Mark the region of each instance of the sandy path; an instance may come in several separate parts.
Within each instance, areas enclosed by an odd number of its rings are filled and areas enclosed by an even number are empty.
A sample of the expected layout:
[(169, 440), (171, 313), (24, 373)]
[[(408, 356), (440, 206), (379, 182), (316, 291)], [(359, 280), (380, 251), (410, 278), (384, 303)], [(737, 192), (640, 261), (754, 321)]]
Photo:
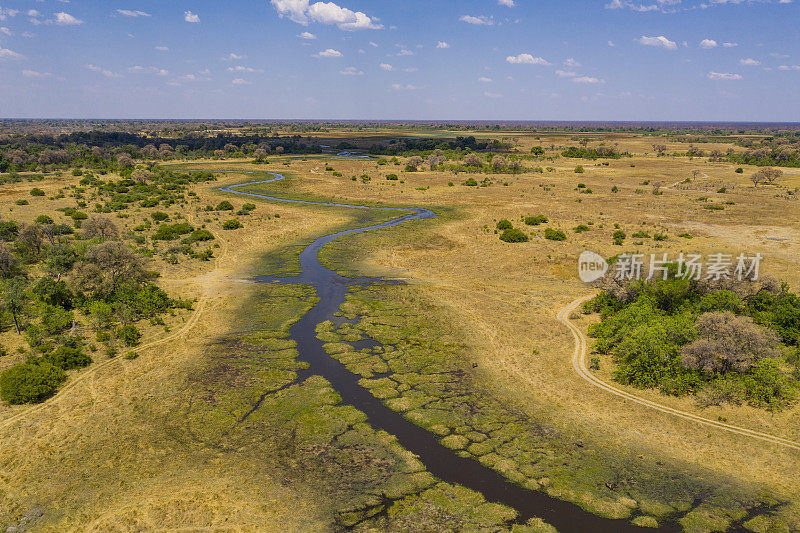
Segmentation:
[(587, 342), (585, 335), (568, 317), (592, 296), (586, 296), (572, 302), (559, 312), (558, 320), (571, 330), (575, 341), (575, 349), (572, 361), (573, 367), (580, 377), (595, 386), (607, 392), (652, 409), (711, 427), (790, 448), (800, 450), (800, 443), (780, 437), (759, 432), (709, 419), (690, 413), (659, 404), (617, 388), (593, 375), (586, 366)]

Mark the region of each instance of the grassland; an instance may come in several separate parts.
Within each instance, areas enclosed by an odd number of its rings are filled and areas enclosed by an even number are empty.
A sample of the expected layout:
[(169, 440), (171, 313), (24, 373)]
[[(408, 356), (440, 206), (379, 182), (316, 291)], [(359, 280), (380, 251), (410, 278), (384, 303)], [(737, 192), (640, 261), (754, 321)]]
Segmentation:
[[(347, 274), (392, 276), (409, 284), (353, 292), (342, 313), (362, 320), (353, 328), (319, 327), (333, 354), (363, 376), (365, 385), (392, 407), (437, 434), (451, 448), (495, 468), (514, 481), (577, 502), (593, 512), (612, 517), (637, 517), (640, 523), (676, 518), (689, 531), (720, 530), (742, 521), (750, 508), (766, 507), (743, 525), (755, 531), (800, 529), (800, 493), (793, 452), (710, 429), (609, 396), (581, 380), (571, 368), (572, 336), (555, 318), (568, 301), (593, 292), (577, 280), (575, 258), (587, 248), (609, 256), (625, 251), (762, 253), (765, 273), (799, 286), (800, 215), (793, 190), (800, 185), (800, 171), (788, 169), (779, 186), (754, 187), (732, 164), (652, 154), (652, 138), (613, 135), (603, 141), (631, 151), (632, 157), (610, 160), (545, 159), (525, 164), (553, 168), (541, 172), (478, 174), (435, 171), (405, 172), (404, 164), (285, 157), (257, 166), (248, 161), (204, 162), (196, 168), (282, 172), (288, 181), (251, 189), (302, 199), (336, 200), (368, 205), (427, 206), (437, 211), (438, 219), (348, 238), (323, 249), (323, 262)], [(140, 324), (143, 337), (138, 359), (95, 357), (95, 365), (71, 374), (64, 390), (38, 407), (0, 405), (0, 517), (10, 526), (37, 507), (44, 512), (34, 525), (41, 530), (149, 530), (153, 529), (320, 530), (362, 522), (360, 528), (408, 530), (420, 522), (431, 530), (494, 528), (506, 523), (508, 510), (481, 506), (480, 496), (438, 483), (387, 436), (373, 430), (321, 379), (293, 383), (299, 369), (286, 329), (315, 297), (307, 287), (261, 287), (248, 282), (254, 275), (297, 272), (296, 253), (315, 236), (362, 223), (364, 213), (255, 201), (257, 208), (243, 219), (245, 230), (221, 231), (225, 215), (201, 210), (227, 199), (238, 208), (244, 201), (215, 189), (222, 184), (251, 181), (251, 175), (220, 174), (216, 183), (191, 186), (197, 199), (168, 211), (172, 218), (206, 226), (217, 236), (213, 260), (168, 262), (156, 257), (149, 266), (161, 274), (158, 283), (171, 295), (197, 300), (192, 310), (178, 310), (161, 325)], [(797, 407), (774, 414), (744, 406), (699, 409), (692, 400), (636, 390), (637, 394), (682, 410), (796, 440), (800, 414)], [(28, 182), (2, 186), (1, 216), (26, 222), (76, 202), (70, 196), (49, 200), (81, 178), (55, 175), (35, 184), (46, 192), (45, 199), (30, 199)], [(515, 150), (527, 154), (532, 146), (572, 145), (564, 135), (513, 135)], [(394, 347), (393, 353), (357, 353), (341, 343), (367, 335)], [(503, 243), (493, 228), (504, 218), (530, 234), (528, 243)], [(0, 370), (21, 361), (22, 338), (9, 329), (0, 340), (11, 354), (0, 359)], [(116, 222), (127, 233), (150, 217), (148, 209), (135, 209)], [(565, 231), (566, 242), (544, 240), (545, 227)], [(548, 224), (526, 227), (521, 216), (547, 215)], [(429, 366), (459, 379), (447, 384), (427, 374)], [(397, 380), (373, 380), (370, 373), (389, 367)], [(629, 235), (622, 248), (611, 241), (617, 225)], [(638, 232), (667, 234), (666, 241), (631, 237)], [(603, 360), (599, 374), (608, 381), (612, 364)], [(489, 186), (463, 186), (471, 176)], [(510, 435), (499, 434), (497, 424), (514, 428)], [(585, 330), (592, 317), (574, 319)], [(685, 148), (668, 142), (668, 152)], [(703, 149), (727, 148), (723, 142)], [(591, 230), (575, 233), (581, 223)]]

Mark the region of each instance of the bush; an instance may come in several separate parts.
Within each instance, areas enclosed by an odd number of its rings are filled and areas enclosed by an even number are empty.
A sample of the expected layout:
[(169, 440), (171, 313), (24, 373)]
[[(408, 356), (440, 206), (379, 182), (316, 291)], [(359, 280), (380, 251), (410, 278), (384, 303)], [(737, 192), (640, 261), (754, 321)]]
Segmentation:
[(394, 174), (390, 174), (386, 176), (386, 180), (395, 181), (399, 180), (399, 179), (398, 175)]
[(214, 236), (209, 230), (203, 229), (197, 229), (192, 232), (189, 238), (192, 242), (202, 242), (216, 239)]
[(46, 225), (52, 224), (54, 223), (53, 219), (49, 216), (44, 214), (38, 216), (35, 221), (36, 223)]
[(567, 237), (565, 233), (559, 230), (555, 230), (551, 228), (546, 228), (544, 234), (545, 239), (555, 241), (566, 241)]
[(32, 359), (24, 363), (10, 367), (0, 374), (0, 398), (13, 405), (41, 402), (54, 394), (57, 389), (66, 379), (64, 371), (47, 361), (40, 359)]
[(473, 178), (468, 178), (464, 183), (465, 186), (468, 186), (473, 187), (478, 185), (478, 182)]
[(625, 232), (621, 230), (616, 230), (612, 235), (613, 243), (618, 246), (621, 246), (626, 238), (626, 234)]
[(536, 216), (529, 216), (524, 218), (524, 224), (531, 226), (537, 226), (541, 224), (548, 223), (549, 221), (548, 217), (541, 215)]
[(518, 229), (512, 227), (503, 231), (500, 236), (500, 240), (511, 243), (517, 243), (530, 241), (528, 235)]
[(45, 196), (45, 193), (42, 189), (38, 188), (34, 188), (30, 191), (30, 195), (33, 196), (37, 197), (41, 197)]
[(232, 204), (228, 201), (222, 201), (216, 206), (216, 210), (219, 211), (232, 211), (234, 208)]
[(80, 349), (66, 346), (62, 346), (44, 357), (52, 364), (63, 370), (72, 370), (86, 367), (92, 363), (92, 358), (83, 353)]
[(743, 169), (742, 167), (738, 167), (735, 171), (735, 173), (740, 174), (742, 174), (744, 170)]
[(579, 165), (575, 167), (574, 172), (575, 173), (583, 173), (585, 172), (584, 168), (580, 165)]
[(151, 213), (151, 218), (156, 222), (161, 222), (169, 220), (170, 216), (166, 213), (158, 211)]
[(505, 219), (501, 219), (501, 220), (497, 222), (496, 227), (499, 230), (505, 230), (513, 228), (513, 225), (509, 220)]
[(577, 226), (572, 230), (576, 233), (581, 233), (590, 231), (590, 228), (586, 225), (581, 224)]
[(134, 325), (130, 324), (118, 328), (116, 332), (116, 336), (121, 340), (128, 346), (136, 346), (139, 342), (141, 338), (141, 334), (137, 328)]
[(233, 220), (228, 220), (223, 223), (222, 228), (225, 230), (234, 230), (239, 229), (243, 227), (240, 221), (236, 219), (231, 219)]
[(173, 225), (162, 224), (152, 236), (152, 240), (158, 240), (169, 241), (174, 240), (183, 235), (193, 232), (194, 228), (188, 223), (178, 223)]

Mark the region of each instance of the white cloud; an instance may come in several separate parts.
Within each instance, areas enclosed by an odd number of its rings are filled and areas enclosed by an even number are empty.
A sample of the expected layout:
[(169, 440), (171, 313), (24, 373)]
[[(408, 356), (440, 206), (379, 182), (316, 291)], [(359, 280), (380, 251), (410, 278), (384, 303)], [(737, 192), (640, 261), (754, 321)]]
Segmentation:
[(233, 72), (244, 72), (249, 73), (262, 72), (262, 70), (261, 69), (257, 69), (250, 67), (243, 66), (239, 66), (228, 67), (226, 71)]
[(237, 78), (232, 80), (232, 84), (235, 85), (248, 85), (251, 83), (241, 78)]
[(315, 34), (308, 32), (303, 32), (297, 36), (301, 38), (301, 39), (310, 40), (314, 40), (317, 38)]
[(343, 75), (355, 76), (364, 74), (364, 72), (356, 68), (357, 67), (350, 66), (340, 71), (340, 74)]
[(52, 74), (48, 72), (41, 72), (30, 70), (23, 70), (22, 75), (27, 78), (42, 79), (51, 78)]
[(730, 73), (722, 73), (711, 71), (707, 74), (708, 79), (715, 80), (741, 80), (743, 79), (740, 74)]
[[(27, 14), (29, 17), (36, 17), (40, 16), (40, 12), (34, 9), (32, 9), (28, 11)], [(2, 9), (1, 7), (0, 10)]]
[(55, 24), (62, 26), (70, 26), (83, 24), (83, 21), (67, 13), (63, 12), (59, 12), (55, 14)]
[(88, 70), (99, 73), (108, 78), (121, 78), (121, 75), (92, 64), (87, 64), (83, 66)]
[(184, 15), (184, 20), (189, 23), (200, 23), (200, 19), (199, 15), (196, 14), (191, 11), (186, 11)]
[(0, 47), (0, 60), (20, 60), (24, 58), (23, 55), (8, 49)]
[(419, 88), (420, 87), (414, 85), (408, 84), (405, 85), (396, 83), (392, 85), (392, 89), (397, 90), (402, 90), (409, 91), (418, 90)]
[(494, 24), (494, 21), (491, 17), (481, 16), (462, 15), (459, 20), (466, 23), (476, 25), (483, 25), (490, 26)]
[(223, 61), (228, 61), (239, 60), (244, 59), (245, 56), (236, 54), (232, 52), (222, 58)]
[(317, 22), (328, 25), (336, 25), (340, 30), (351, 31), (369, 29), (383, 29), (383, 25), (378, 23), (378, 19), (367, 15), (359, 11), (354, 11), (340, 6), (333, 2), (317, 2), (310, 4), (309, 0), (271, 0), (271, 3), (281, 18), (287, 17), (294, 22), (307, 26), (310, 22)]
[(800, 65), (780, 65), (777, 69), (783, 71), (796, 70), (800, 70)]
[(599, 79), (594, 77), (586, 76), (582, 76), (580, 77), (576, 77), (571, 80), (576, 83), (591, 84), (597, 84), (602, 82), (603, 81)]
[(2, 33), (8, 36), (12, 36), (13, 34), (9, 28), (5, 27), (0, 27), (0, 33)]
[(4, 8), (0, 5), (0, 21), (4, 21), (8, 18), (15, 17), (18, 13), (19, 15), (19, 10)]
[(407, 49), (401, 49), (400, 52), (397, 53), (397, 56), (409, 56), (414, 55), (413, 52)]
[(161, 76), (165, 76), (169, 75), (169, 71), (165, 69), (158, 68), (153, 66), (147, 67), (137, 65), (132, 67), (128, 68), (128, 71), (134, 73), (149, 73)]
[(613, 41), (609, 40), (610, 41), (607, 41), (608, 46), (611, 47), (615, 47), (615, 43)]
[(146, 12), (138, 10), (118, 9), (117, 8), (116, 12), (123, 16), (135, 18), (138, 17), (150, 17), (151, 15)]
[(485, 83), (491, 83), (493, 80), (491, 78), (485, 77), (481, 77), (477, 79), (479, 80), (477, 81)]
[(711, 49), (715, 48), (719, 46), (717, 42), (718, 41), (716, 41), (712, 39), (703, 39), (699, 44), (700, 48), (705, 49)]
[(155, 50), (160, 51), (169, 51), (169, 48), (166, 46), (157, 46), (156, 45)]
[(511, 7), (515, 7), (516, 5), (514, 0), (498, 0), (498, 4), (502, 6)]
[(450, 46), (447, 42), (443, 41), (438, 41), (436, 45), (436, 48), (439, 49), (445, 49), (450, 48)]
[(756, 60), (752, 58), (744, 58), (740, 59), (739, 64), (745, 66), (757, 66), (761, 64), (760, 61)]
[(368, 44), (372, 47), (378, 48), (378, 44), (372, 41), (371, 40)]
[(327, 49), (314, 55), (315, 57), (322, 58), (338, 58), (343, 56), (343, 54), (337, 50), (333, 49)]
[(579, 67), (582, 65), (580, 63), (573, 58), (569, 58), (564, 61), (564, 65), (568, 67), (575, 68)]
[(558, 69), (560, 70), (556, 70), (556, 74), (560, 77), (575, 77), (577, 74), (575, 72), (562, 70)]
[(727, 48), (731, 48), (739, 46), (738, 45), (738, 43), (730, 42), (724, 42), (723, 45), (723, 47)]
[(612, 0), (604, 6), (607, 9), (629, 9), (640, 13), (653, 12), (672, 13), (677, 10), (676, 6), (681, 3), (681, 0), (655, 0), (654, 3), (644, 4), (640, 3), (636, 3), (630, 0)]
[(391, 64), (385, 63), (381, 63), (380, 66), (383, 70), (390, 71), (394, 71), (395, 69)]
[(522, 53), (515, 56), (508, 56), (506, 59), (507, 62), (513, 64), (524, 64), (539, 65), (548, 66), (552, 64), (540, 57), (534, 57), (532, 54)]
[(497, 93), (488, 92), (484, 92), (484, 96), (488, 98), (495, 99), (500, 98), (503, 96), (501, 94)]
[(646, 46), (658, 47), (663, 48), (669, 50), (677, 50), (677, 44), (664, 36), (652, 37), (643, 36), (635, 41), (639, 43)]

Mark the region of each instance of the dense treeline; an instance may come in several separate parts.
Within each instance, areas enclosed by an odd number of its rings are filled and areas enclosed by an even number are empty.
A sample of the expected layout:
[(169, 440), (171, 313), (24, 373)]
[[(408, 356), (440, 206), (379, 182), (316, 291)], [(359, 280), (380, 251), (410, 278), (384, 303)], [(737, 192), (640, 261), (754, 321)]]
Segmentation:
[(275, 137), (254, 135), (238, 136), (219, 134), (215, 136), (189, 135), (178, 138), (161, 138), (132, 133), (91, 131), (87, 132), (76, 132), (54, 136), (39, 134), (5, 136), (0, 139), (0, 172), (44, 172), (49, 170), (75, 167), (109, 171), (134, 167), (134, 160), (151, 160), (192, 159), (222, 157), (248, 157), (263, 158), (268, 154), (297, 154), (320, 153), (322, 149), (299, 136), (285, 137)]
[(585, 311), (601, 313), (602, 322), (590, 327), (590, 335), (596, 338), (595, 349), (599, 354), (612, 354), (615, 365), (614, 378), (619, 382), (643, 388), (659, 388), (663, 393), (680, 396), (694, 394), (701, 405), (745, 404), (777, 411), (796, 401), (800, 382), (800, 298), (772, 279), (765, 279), (755, 283), (730, 281), (710, 282), (676, 279), (616, 284), (585, 305)]
[(368, 151), (374, 155), (418, 155), (436, 150), (445, 151), (467, 152), (474, 151), (507, 151), (511, 146), (498, 140), (486, 141), (479, 141), (473, 136), (459, 136), (454, 139), (432, 138), (416, 138), (392, 140), (387, 145), (373, 145)]

